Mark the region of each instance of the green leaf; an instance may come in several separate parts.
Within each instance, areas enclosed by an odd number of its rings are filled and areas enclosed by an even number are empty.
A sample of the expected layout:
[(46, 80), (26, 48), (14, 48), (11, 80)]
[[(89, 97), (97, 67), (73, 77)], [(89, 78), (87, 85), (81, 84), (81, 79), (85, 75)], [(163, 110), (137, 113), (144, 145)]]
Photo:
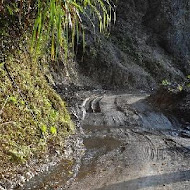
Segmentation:
[(17, 98), (14, 96), (10, 96), (9, 99), (10, 102), (14, 104), (18, 103), (17, 102)]
[[(93, 27), (95, 32), (95, 24), (97, 19), (99, 24), (99, 28), (100, 32), (104, 32), (110, 26), (111, 20), (111, 16), (114, 12), (114, 23), (115, 21), (115, 8), (116, 7), (112, 6), (111, 0), (77, 0), (53, 0), (45, 1), (38, 0), (37, 3), (38, 10), (33, 30), (33, 34), (31, 47), (31, 51), (36, 54), (38, 49), (39, 50), (46, 47), (43, 47), (48, 44), (50, 55), (51, 53), (51, 59), (54, 60), (60, 55), (60, 50), (63, 50), (66, 58), (68, 57), (68, 51), (70, 48), (70, 44), (74, 53), (75, 41), (75, 36), (77, 39), (77, 43), (79, 40), (79, 32), (83, 37), (83, 51), (85, 46), (85, 37), (84, 32), (85, 28), (85, 24), (83, 24), (82, 15), (85, 15), (90, 23)], [(44, 41), (41, 40), (44, 39)]]
[(163, 86), (166, 86), (170, 84), (167, 80), (163, 80), (162, 83)]
[(14, 13), (13, 7), (12, 9), (8, 4), (7, 9), (10, 15), (13, 15)]
[(46, 133), (47, 131), (47, 126), (46, 125), (42, 125), (41, 128), (40, 128), (43, 133)]
[(21, 105), (25, 105), (25, 101), (21, 100), (20, 103)]
[(56, 135), (57, 134), (57, 130), (56, 127), (52, 126), (50, 128), (50, 132), (52, 135)]
[(177, 89), (180, 91), (184, 90), (182, 89), (184, 88), (180, 85), (178, 85)]
[(0, 68), (2, 68), (4, 66), (4, 62), (2, 63), (0, 63)]
[(54, 120), (58, 117), (58, 112), (54, 110), (51, 110), (50, 113), (50, 118)]

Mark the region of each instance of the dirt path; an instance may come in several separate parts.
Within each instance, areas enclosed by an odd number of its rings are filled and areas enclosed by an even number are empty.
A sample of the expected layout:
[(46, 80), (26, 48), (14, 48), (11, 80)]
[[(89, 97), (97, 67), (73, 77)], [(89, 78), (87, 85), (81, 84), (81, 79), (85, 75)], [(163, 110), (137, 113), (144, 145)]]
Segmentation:
[[(147, 99), (148, 94), (125, 94), (109, 95), (97, 93), (85, 92), (81, 92), (82, 96), (79, 93), (78, 96), (82, 99), (81, 104), (77, 109), (73, 110), (74, 117), (81, 118), (81, 126), (79, 135), (83, 140), (85, 147), (84, 155), (82, 159), (78, 158), (78, 162), (74, 169), (69, 169), (64, 161), (59, 165), (53, 167), (51, 171), (45, 173), (42, 177), (38, 176), (26, 185), (23, 189), (46, 189), (93, 190), (97, 189), (104, 190), (136, 190), (140, 189), (145, 190), (160, 190), (164, 189), (171, 190), (186, 190), (190, 189), (190, 138), (182, 138), (182, 134), (190, 132), (183, 129), (178, 121), (172, 116), (165, 115), (163, 112), (153, 107)], [(82, 151), (81, 147), (77, 146), (75, 149)], [(75, 156), (77, 159), (77, 150)]]
[(87, 99), (83, 105), (83, 120), (82, 125), (85, 131), (84, 142), (87, 149), (82, 164), (79, 174), (74, 183), (68, 187), (68, 189), (77, 190), (91, 190), (95, 189), (108, 190), (114, 190), (161, 189), (178, 189), (183, 190), (190, 189), (190, 140), (180, 136), (182, 130), (174, 118), (169, 118), (158, 110), (154, 109), (146, 99), (146, 94), (141, 95), (123, 94), (125, 95), (101, 96), (95, 96)]

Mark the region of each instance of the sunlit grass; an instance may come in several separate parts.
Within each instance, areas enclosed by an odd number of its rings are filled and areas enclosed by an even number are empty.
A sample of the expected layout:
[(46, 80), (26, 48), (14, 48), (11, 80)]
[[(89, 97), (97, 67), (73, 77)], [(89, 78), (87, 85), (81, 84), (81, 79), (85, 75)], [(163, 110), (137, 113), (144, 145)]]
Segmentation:
[(115, 13), (113, 7), (108, 0), (102, 1), (104, 0), (64, 0), (66, 1), (59, 0), (55, 0), (45, 1), (38, 0), (38, 11), (34, 26), (33, 32), (32, 45), (32, 50), (37, 52), (39, 48), (44, 46), (50, 46), (51, 52), (51, 58), (53, 59), (58, 56), (60, 50), (64, 50), (65, 57), (67, 57), (69, 47), (74, 48), (75, 44), (75, 40), (78, 44), (79, 36), (81, 34), (83, 34), (83, 44), (85, 44), (85, 39), (84, 35), (85, 27), (83, 24), (83, 20), (81, 15), (88, 19), (95, 31), (95, 22), (94, 18), (98, 21), (99, 31), (101, 32), (106, 30), (110, 25), (112, 18), (112, 12), (115, 16)]
[[(38, 63), (31, 61), (29, 54), (23, 51), (18, 51), (13, 55), (8, 57), (6, 63), (9, 73), (5, 70), (3, 65), (0, 65), (0, 80), (1, 84), (0, 99), (0, 157), (1, 160), (0, 165), (0, 176), (5, 170), (5, 166), (8, 167), (6, 171), (11, 170), (11, 166), (15, 165), (15, 163), (22, 163), (34, 157), (43, 157), (43, 155), (49, 153), (52, 147), (56, 150), (63, 150), (63, 143), (66, 137), (74, 132), (74, 124), (72, 123), (64, 102), (61, 98), (52, 88), (48, 83), (43, 73), (38, 64)], [(10, 75), (14, 81), (14, 82), (10, 79)]]
[(31, 47), (31, 51), (37, 56), (42, 49), (46, 48), (46, 51), (49, 50), (52, 60), (59, 56), (59, 52), (64, 52), (66, 58), (68, 54), (68, 50), (73, 49), (75, 45), (79, 41), (79, 37), (81, 34), (83, 41), (83, 49), (85, 45), (85, 23), (89, 23), (95, 32), (99, 27), (99, 32), (104, 32), (108, 30), (112, 21), (116, 20), (114, 4), (109, 0), (27, 0), (14, 1), (12, 0), (10, 1), (1, 1), (4, 2), (0, 6), (0, 14), (4, 14), (3, 18), (9, 20), (9, 16), (8, 18), (7, 15), (16, 17), (20, 24), (33, 25), (33, 31)]

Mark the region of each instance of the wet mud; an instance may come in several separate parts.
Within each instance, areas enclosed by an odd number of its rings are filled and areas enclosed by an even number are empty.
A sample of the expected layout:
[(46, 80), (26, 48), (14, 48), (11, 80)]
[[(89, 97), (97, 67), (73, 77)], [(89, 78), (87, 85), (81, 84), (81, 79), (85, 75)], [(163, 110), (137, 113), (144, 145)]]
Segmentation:
[[(54, 167), (50, 174), (41, 179), (45, 185), (40, 187), (39, 179), (35, 179), (36, 185), (36, 189), (58, 189), (81, 190), (135, 190), (139, 189), (146, 190), (160, 190), (164, 189), (181, 190), (185, 190), (190, 189), (190, 141), (189, 137), (182, 135), (190, 132), (184, 129), (180, 123), (175, 117), (160, 110), (154, 107), (148, 99), (149, 94), (131, 94), (103, 95), (94, 94), (85, 98), (79, 107), (81, 109), (73, 115), (80, 119), (80, 135), (83, 140), (84, 148), (84, 153), (77, 165), (76, 169), (70, 169), (59, 165)], [(28, 189), (32, 187), (32, 183), (28, 182), (29, 186), (24, 186)]]

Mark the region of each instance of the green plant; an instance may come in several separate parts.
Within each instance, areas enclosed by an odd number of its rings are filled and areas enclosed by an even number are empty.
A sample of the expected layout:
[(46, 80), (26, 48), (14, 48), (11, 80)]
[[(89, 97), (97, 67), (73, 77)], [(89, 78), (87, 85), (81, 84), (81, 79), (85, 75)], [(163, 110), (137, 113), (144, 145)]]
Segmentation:
[(181, 91), (183, 90), (183, 86), (179, 84), (178, 84), (177, 88), (180, 92)]
[(30, 147), (28, 146), (19, 146), (15, 144), (15, 148), (13, 150), (9, 150), (8, 153), (10, 155), (10, 159), (13, 161), (20, 162), (25, 162), (30, 155), (31, 153)]
[(57, 134), (57, 130), (56, 127), (52, 126), (50, 128), (50, 132), (52, 135), (56, 135)]
[(166, 79), (162, 81), (162, 85), (165, 86), (167, 86), (171, 84), (172, 83), (168, 82)]
[[(10, 38), (8, 30), (13, 25), (20, 29), (24, 27), (31, 28), (33, 25), (33, 31), (31, 45), (31, 51), (36, 58), (43, 54), (42, 50), (48, 50), (51, 55), (51, 58), (54, 59), (60, 55), (60, 52), (64, 52), (65, 57), (67, 58), (69, 49), (73, 49), (74, 51), (75, 44), (79, 42), (79, 38), (81, 38), (83, 42), (83, 50), (85, 47), (85, 30), (87, 26), (90, 23), (95, 32), (96, 25), (98, 27), (100, 32), (107, 31), (110, 25), (112, 20), (115, 22), (116, 18), (115, 6), (111, 0), (27, 0), (19, 0), (17, 1), (11, 0), (9, 1), (2, 1), (0, 5), (0, 25), (2, 25), (0, 28), (0, 33), (4, 36), (9, 35), (3, 41), (7, 43), (7, 38)], [(23, 35), (21, 32), (21, 36)]]
[(58, 112), (52, 109), (50, 112), (50, 115), (49, 116), (52, 121), (55, 121), (56, 120), (58, 116)]
[[(6, 61), (6, 65), (9, 70), (10, 77), (2, 66), (2, 69), (0, 66), (0, 80), (1, 84), (0, 93), (0, 157), (1, 160), (0, 165), (0, 176), (6, 166), (16, 166), (16, 163), (12, 163), (13, 159), (14, 161), (23, 162), (31, 158), (31, 156), (37, 157), (43, 157), (51, 147), (57, 144), (62, 144), (62, 147), (56, 147), (57, 150), (62, 151), (65, 137), (66, 137), (74, 132), (74, 124), (72, 123), (64, 102), (58, 94), (51, 87), (48, 83), (43, 73), (39, 67), (38, 63), (30, 59), (30, 52), (22, 51), (21, 50), (13, 55), (8, 57)], [(26, 151), (28, 146), (30, 149), (30, 153)], [(14, 81), (14, 86), (12, 80), (9, 79), (11, 77)]]
[[(32, 44), (32, 51), (38, 52), (41, 46), (48, 43), (51, 47), (51, 58), (53, 59), (58, 56), (60, 49), (64, 49), (66, 58), (68, 53), (69, 45), (74, 49), (75, 41), (75, 36), (78, 43), (79, 38), (79, 34), (82, 33), (83, 35), (83, 45), (85, 45), (84, 34), (85, 27), (83, 23), (82, 14), (86, 17), (95, 29), (94, 20), (91, 18), (96, 17), (99, 23), (99, 28), (100, 32), (108, 28), (110, 23), (112, 19), (112, 12), (114, 12), (112, 6), (108, 0), (63, 0), (65, 1), (59, 0), (52, 0), (46, 1), (38, 0), (37, 5), (38, 9), (33, 31)], [(114, 18), (115, 21), (115, 15)]]
[[(83, 46), (85, 46), (85, 22), (91, 24), (95, 32), (95, 26), (99, 26), (99, 31), (102, 32), (109, 28), (111, 21), (114, 20), (115, 21), (116, 16), (114, 5), (110, 0), (27, 0), (20, 0), (16, 1), (10, 0), (12, 1), (3, 1), (1, 6), (0, 13), (0, 18), (4, 24), (10, 20), (12, 25), (15, 19), (15, 24), (18, 25), (17, 19), (21, 25), (33, 25), (33, 33), (32, 38), (31, 51), (36, 55), (38, 55), (44, 47), (50, 49), (51, 55), (52, 60), (59, 55), (60, 50), (64, 50), (66, 58), (68, 53), (69, 47), (74, 48), (76, 42), (78, 43), (80, 34), (83, 39)], [(5, 34), (7, 33), (5, 28), (1, 28), (1, 31)]]
[(42, 132), (42, 133), (46, 133), (47, 131), (47, 126), (46, 125), (42, 125), (40, 128)]
[(9, 99), (10, 102), (14, 104), (17, 104), (18, 102), (17, 98), (14, 96), (10, 96)]

